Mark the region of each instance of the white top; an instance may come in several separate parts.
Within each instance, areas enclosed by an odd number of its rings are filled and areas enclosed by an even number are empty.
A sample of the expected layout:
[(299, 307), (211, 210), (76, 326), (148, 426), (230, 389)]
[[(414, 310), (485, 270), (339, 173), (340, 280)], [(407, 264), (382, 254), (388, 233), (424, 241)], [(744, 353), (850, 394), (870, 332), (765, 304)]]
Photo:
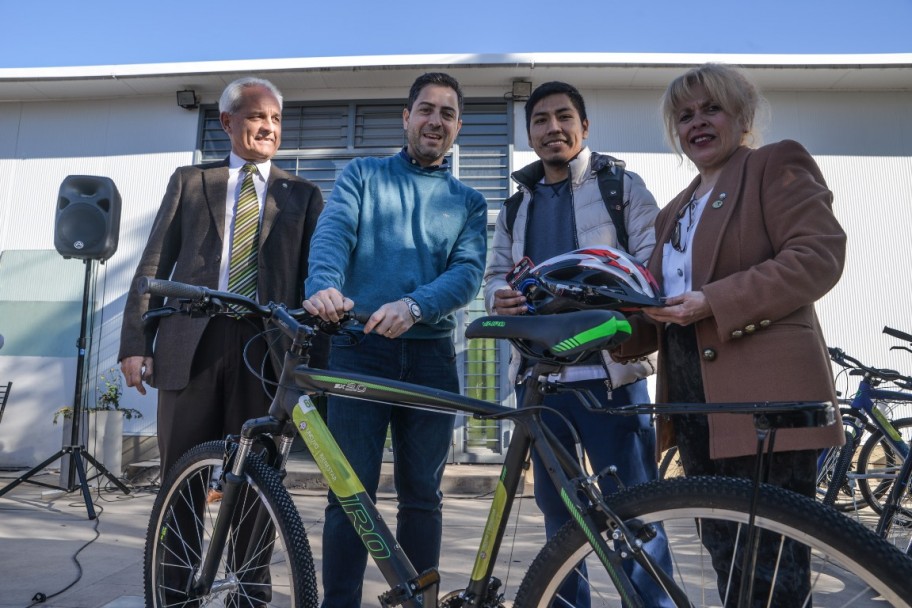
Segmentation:
[(693, 272), (691, 254), (694, 234), (710, 195), (710, 190), (698, 199), (693, 198), (683, 209), (677, 221), (680, 226), (680, 246), (684, 251), (676, 250), (670, 241), (663, 244), (663, 288), (665, 297), (675, 296), (692, 290), (692, 276)]

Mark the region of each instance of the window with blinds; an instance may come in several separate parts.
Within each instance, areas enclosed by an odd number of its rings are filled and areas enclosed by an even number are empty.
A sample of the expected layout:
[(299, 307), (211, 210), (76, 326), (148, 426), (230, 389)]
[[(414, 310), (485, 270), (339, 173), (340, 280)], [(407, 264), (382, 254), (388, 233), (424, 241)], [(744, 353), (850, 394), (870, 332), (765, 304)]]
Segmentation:
[[(336, 178), (350, 159), (360, 156), (382, 156), (396, 153), (406, 144), (402, 124), (402, 102), (395, 102), (286, 103), (283, 111), (282, 146), (274, 161), (280, 167), (311, 181), (320, 187), (325, 197), (329, 196)], [(510, 115), (506, 101), (466, 101), (463, 117), (463, 126), (448, 158), (457, 177), (483, 194), (488, 202), (489, 209), (496, 212), (509, 192), (509, 165)], [(199, 146), (203, 162), (224, 159), (230, 151), (230, 142), (220, 125), (217, 107), (205, 110)]]

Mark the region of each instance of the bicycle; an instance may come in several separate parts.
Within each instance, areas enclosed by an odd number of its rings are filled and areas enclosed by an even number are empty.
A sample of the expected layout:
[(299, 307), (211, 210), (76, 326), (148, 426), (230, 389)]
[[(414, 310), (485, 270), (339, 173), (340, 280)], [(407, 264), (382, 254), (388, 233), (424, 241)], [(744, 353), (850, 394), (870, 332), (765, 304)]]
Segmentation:
[[(843, 448), (840, 460), (833, 470), (828, 496), (838, 493), (843, 501), (855, 502), (855, 483), (864, 501), (879, 515), (882, 511), (882, 500), (889, 492), (898, 471), (910, 452), (909, 441), (912, 437), (912, 417), (891, 420), (882, 403), (912, 403), (912, 378), (894, 370), (873, 368), (862, 363), (838, 348), (828, 348), (831, 359), (846, 370), (850, 376), (861, 375), (857, 391), (844, 411), (845, 428), (852, 427), (852, 441)], [(885, 326), (884, 333), (912, 341), (912, 336)], [(857, 450), (857, 462), (854, 473), (849, 471)], [(881, 388), (884, 383), (891, 383), (901, 390)]]
[[(912, 555), (912, 495), (909, 490), (912, 483), (912, 459), (906, 455), (897, 474), (884, 483), (889, 483), (889, 490), (885, 491), (886, 497), (882, 504), (876, 528), (876, 534), (900, 548), (908, 555)], [(877, 449), (882, 449), (884, 456), (890, 455), (891, 464), (895, 466), (894, 458), (900, 455), (889, 451), (894, 442), (888, 442), (884, 438), (876, 443)], [(912, 344), (912, 335), (885, 326), (883, 332)], [(910, 389), (912, 385), (907, 378), (896, 379), (891, 377), (891, 381), (901, 388)], [(903, 419), (890, 424), (897, 429), (906, 429), (908, 425), (904, 424)], [(891, 350), (904, 350), (912, 352), (907, 346), (892, 346)], [(912, 452), (912, 438), (909, 438), (906, 448)], [(909, 436), (901, 433), (904, 441)], [(912, 401), (912, 396), (907, 400)]]
[[(314, 560), (299, 515), (280, 479), (294, 436), (301, 435), (329, 485), (343, 503), (356, 530), (391, 588), (378, 598), (382, 606), (504, 608), (504, 586), (493, 571), (519, 483), (533, 448), (539, 453), (574, 518), (539, 552), (520, 584), (512, 606), (524, 607), (558, 605), (561, 583), (586, 563), (591, 601), (610, 605), (645, 606), (622, 566), (636, 561), (678, 606), (706, 605), (699, 550), (694, 521), (721, 520), (734, 524), (743, 534), (745, 560), (750, 560), (755, 544), (789, 538), (806, 544), (812, 553), (814, 599), (828, 594), (841, 605), (850, 598), (882, 596), (894, 605), (907, 607), (912, 596), (912, 560), (859, 525), (804, 497), (748, 480), (697, 477), (650, 483), (623, 490), (604, 500), (596, 482), (611, 469), (594, 474), (585, 469), (580, 449), (575, 457), (561, 447), (540, 422), (540, 390), (566, 390), (547, 379), (548, 372), (590, 352), (612, 346), (629, 325), (619, 312), (594, 310), (543, 317), (483, 317), (470, 323), (466, 337), (506, 338), (536, 361), (525, 403), (515, 409), (426, 387), (358, 374), (308, 368), (308, 352), (315, 334), (345, 331), (343, 325), (330, 325), (278, 304), (259, 305), (235, 294), (147, 278), (140, 288), (178, 304), (149, 314), (219, 314), (226, 305), (260, 315), (290, 340), (269, 415), (246, 422), (238, 437), (200, 445), (184, 455), (167, 475), (152, 510), (145, 547), (144, 580), (147, 606), (198, 605), (245, 605), (251, 600), (275, 606), (317, 606)], [(438, 571), (415, 572), (328, 431), (310, 397), (332, 393), (412, 407), (467, 412), (479, 417), (511, 419), (516, 425), (469, 579), (464, 586), (441, 595)], [(699, 411), (753, 414), (758, 431), (758, 446), (779, 427), (823, 424), (833, 419), (832, 407), (822, 403), (698, 405)], [(675, 573), (667, 574), (655, 567), (645, 550), (661, 524), (672, 537), (670, 548), (680, 550)], [(682, 412), (682, 406), (649, 404), (617, 408), (617, 413)], [(223, 467), (221, 501), (205, 503), (206, 490), (216, 467)], [(739, 561), (749, 575), (739, 593), (747, 598), (754, 580), (750, 561)], [(584, 403), (598, 408), (592, 394), (576, 393)], [(840, 585), (818, 583), (835, 575), (840, 577)]]

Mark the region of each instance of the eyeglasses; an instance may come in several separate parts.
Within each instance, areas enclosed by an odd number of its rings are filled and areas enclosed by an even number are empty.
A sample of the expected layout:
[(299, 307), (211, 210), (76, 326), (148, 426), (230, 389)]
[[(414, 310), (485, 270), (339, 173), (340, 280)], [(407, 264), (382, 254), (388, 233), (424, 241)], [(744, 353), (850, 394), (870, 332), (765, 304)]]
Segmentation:
[(686, 238), (681, 238), (684, 236), (682, 227), (683, 225), (683, 218), (686, 212), (688, 216), (688, 223), (685, 231), (689, 233), (693, 226), (693, 214), (696, 203), (696, 199), (692, 198), (678, 213), (676, 223), (670, 241), (673, 248), (680, 253), (684, 253), (686, 250), (687, 242)]

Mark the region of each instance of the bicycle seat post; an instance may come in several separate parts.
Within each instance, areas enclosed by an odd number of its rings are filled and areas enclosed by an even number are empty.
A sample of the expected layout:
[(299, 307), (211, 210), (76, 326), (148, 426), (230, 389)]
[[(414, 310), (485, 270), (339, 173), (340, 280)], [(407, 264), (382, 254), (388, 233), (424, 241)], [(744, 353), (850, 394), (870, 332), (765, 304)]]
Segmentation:
[[(744, 550), (742, 562), (742, 572), (753, 573), (756, 567), (759, 547), (759, 529), (755, 529), (755, 519), (759, 502), (760, 484), (768, 481), (769, 468), (772, 458), (776, 432), (776, 428), (765, 415), (754, 415), (754, 422), (757, 434), (757, 456), (749, 511), (747, 544)], [(739, 595), (738, 606), (747, 606), (753, 595), (755, 578), (752, 574), (747, 581), (742, 580)]]

